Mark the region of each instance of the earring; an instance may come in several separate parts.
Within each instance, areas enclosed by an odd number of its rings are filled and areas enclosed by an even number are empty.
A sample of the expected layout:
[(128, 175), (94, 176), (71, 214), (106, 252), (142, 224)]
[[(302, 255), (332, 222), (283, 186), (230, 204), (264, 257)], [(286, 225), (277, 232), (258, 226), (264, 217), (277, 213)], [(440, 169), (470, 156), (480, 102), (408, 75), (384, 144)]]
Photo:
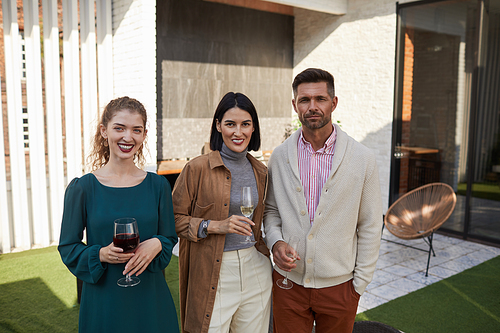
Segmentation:
[(108, 143), (107, 138), (106, 138), (103, 145), (106, 147), (108, 147)]

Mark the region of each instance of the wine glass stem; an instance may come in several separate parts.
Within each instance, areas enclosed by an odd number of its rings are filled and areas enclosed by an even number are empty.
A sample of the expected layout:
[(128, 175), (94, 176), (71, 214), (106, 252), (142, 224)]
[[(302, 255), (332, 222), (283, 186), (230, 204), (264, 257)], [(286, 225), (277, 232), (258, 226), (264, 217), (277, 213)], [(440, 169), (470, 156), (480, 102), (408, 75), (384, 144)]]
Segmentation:
[(131, 281), (130, 274), (127, 273), (126, 276), (126, 281), (129, 282)]

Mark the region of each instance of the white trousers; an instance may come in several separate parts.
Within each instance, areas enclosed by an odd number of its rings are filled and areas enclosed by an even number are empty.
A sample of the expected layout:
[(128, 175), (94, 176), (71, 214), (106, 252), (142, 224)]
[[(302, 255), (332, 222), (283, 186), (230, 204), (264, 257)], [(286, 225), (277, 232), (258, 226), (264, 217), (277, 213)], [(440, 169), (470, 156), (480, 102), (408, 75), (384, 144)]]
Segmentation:
[(272, 280), (272, 266), (269, 258), (257, 251), (255, 246), (247, 249), (224, 252), (221, 267), (215, 302), (208, 333), (225, 333), (229, 332), (240, 333), (267, 333), (269, 329), (271, 304)]

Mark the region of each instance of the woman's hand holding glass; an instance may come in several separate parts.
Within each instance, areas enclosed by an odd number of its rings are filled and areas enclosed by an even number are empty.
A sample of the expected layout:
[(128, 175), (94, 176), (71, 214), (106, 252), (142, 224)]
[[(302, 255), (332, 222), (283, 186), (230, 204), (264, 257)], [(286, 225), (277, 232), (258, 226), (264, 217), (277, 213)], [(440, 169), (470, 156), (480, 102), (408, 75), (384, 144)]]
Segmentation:
[(125, 263), (131, 259), (136, 253), (123, 253), (123, 249), (118, 247), (114, 246), (113, 242), (107, 246), (100, 249), (99, 254), (100, 261), (106, 263), (112, 264)]
[(242, 235), (247, 236), (252, 236), (252, 231), (251, 226), (254, 226), (256, 224), (251, 220), (243, 216), (233, 215), (228, 218), (224, 220), (220, 221), (211, 221), (208, 227), (209, 233), (216, 234), (222, 234), (233, 233)]
[(144, 272), (154, 258), (160, 253), (162, 249), (162, 245), (159, 239), (154, 237), (145, 241), (141, 242), (135, 251), (135, 255), (131, 258), (125, 267), (125, 269), (123, 272), (124, 275), (128, 274), (138, 276)]

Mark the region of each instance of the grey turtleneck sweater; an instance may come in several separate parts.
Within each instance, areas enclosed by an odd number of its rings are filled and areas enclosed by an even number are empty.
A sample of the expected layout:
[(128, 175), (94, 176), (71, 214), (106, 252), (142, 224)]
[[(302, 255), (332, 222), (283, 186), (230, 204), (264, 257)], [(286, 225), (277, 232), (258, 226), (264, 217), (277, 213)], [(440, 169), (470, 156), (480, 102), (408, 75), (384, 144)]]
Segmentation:
[[(224, 164), (231, 174), (231, 187), (229, 213), (228, 217), (235, 215), (243, 216), (240, 209), (241, 195), (241, 188), (247, 186), (252, 187), (252, 197), (255, 209), (259, 201), (256, 181), (253, 169), (251, 164), (247, 158), (247, 149), (240, 153), (235, 152), (231, 150), (224, 144), (223, 145), (220, 154)], [(247, 236), (245, 236), (233, 233), (227, 233), (225, 240), (224, 251), (230, 251), (243, 249), (251, 247), (255, 243), (245, 243), (244, 241)], [(198, 236), (203, 238), (208, 236), (202, 233), (202, 225), (200, 225)], [(255, 242), (254, 236), (252, 233), (251, 240)], [(253, 215), (248, 218), (252, 219)]]
[[(228, 168), (231, 173), (231, 189), (229, 213), (228, 217), (234, 215), (243, 216), (240, 209), (241, 204), (241, 188), (245, 186), (250, 186), (252, 189), (252, 197), (255, 208), (259, 200), (256, 181), (253, 169), (247, 157), (247, 149), (240, 153), (235, 152), (229, 149), (224, 143), (220, 152), (224, 165)], [(232, 233), (227, 233), (225, 240), (224, 251), (229, 251), (238, 250), (251, 247), (254, 243), (246, 244), (241, 242), (245, 240), (246, 236)], [(254, 236), (252, 233), (251, 240), (254, 241)], [(252, 219), (253, 215), (249, 217)]]

